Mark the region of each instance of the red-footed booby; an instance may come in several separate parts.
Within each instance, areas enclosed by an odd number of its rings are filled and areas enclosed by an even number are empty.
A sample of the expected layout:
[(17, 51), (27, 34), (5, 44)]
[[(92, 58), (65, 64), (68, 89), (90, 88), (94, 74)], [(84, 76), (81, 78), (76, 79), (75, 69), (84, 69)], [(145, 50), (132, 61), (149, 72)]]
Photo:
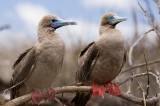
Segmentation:
[(85, 105), (90, 98), (93, 92), (94, 97), (95, 96), (100, 96), (104, 95), (105, 91), (105, 89), (112, 95), (119, 95), (120, 93), (120, 88), (115, 84), (110, 82), (118, 75), (122, 68), (125, 62), (125, 42), (124, 37), (120, 31), (116, 29), (115, 28), (117, 24), (121, 22), (126, 20), (126, 18), (120, 17), (118, 16), (114, 13), (108, 13), (102, 17), (100, 24), (100, 30), (99, 28), (100, 37), (97, 41), (90, 43), (87, 47), (83, 49), (78, 60), (78, 68), (76, 74), (76, 81), (81, 83), (84, 85), (92, 85), (92, 93), (85, 93), (77, 92), (75, 97), (73, 98), (72, 103), (74, 102), (76, 106), (85, 106)]
[[(65, 46), (62, 38), (54, 31), (57, 29), (63, 26), (70, 25), (76, 25), (76, 23), (75, 22), (71, 22), (60, 19), (58, 17), (50, 15), (48, 15), (43, 17), (38, 26), (38, 41), (34, 46), (22, 53), (16, 61), (13, 66), (14, 73), (13, 73), (11, 82), (11, 86), (18, 84), (18, 85), (11, 90), (11, 97), (12, 99), (32, 92), (33, 90), (32, 96), (32, 100), (34, 103), (38, 103), (40, 101), (36, 101), (39, 99), (35, 99), (38, 97), (47, 99), (50, 98), (54, 97), (54, 90), (52, 89), (48, 90), (48, 91), (46, 89), (51, 87), (52, 83), (56, 77), (59, 72), (60, 72), (63, 61), (64, 53)], [(41, 91), (43, 90), (47, 91), (46, 93), (46, 94), (39, 93), (39, 91)], [(45, 97), (49, 92), (52, 93), (51, 97)]]

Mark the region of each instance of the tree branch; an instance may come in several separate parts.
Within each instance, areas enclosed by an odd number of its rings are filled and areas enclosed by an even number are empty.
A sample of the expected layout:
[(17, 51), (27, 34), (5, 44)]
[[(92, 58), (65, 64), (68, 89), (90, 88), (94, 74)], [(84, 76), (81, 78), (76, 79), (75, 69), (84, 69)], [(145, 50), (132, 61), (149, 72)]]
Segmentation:
[(159, 15), (160, 13), (160, 1), (158, 0), (153, 0), (157, 6), (159, 10)]
[(150, 29), (149, 31), (145, 32), (146, 33), (138, 38), (140, 39), (137, 39), (131, 47), (130, 47), (128, 55), (128, 61), (130, 66), (133, 66), (133, 62), (132, 55), (134, 49), (139, 42), (146, 36), (147, 36), (148, 33), (154, 30), (155, 29)]
[[(61, 93), (76, 92), (91, 92), (92, 90), (91, 86), (66, 86), (62, 87), (58, 87), (54, 88), (56, 93), (57, 94)], [(27, 95), (22, 96), (9, 101), (9, 102), (6, 103), (2, 106), (16, 106), (23, 103), (31, 100), (31, 94), (27, 94)], [(119, 97), (126, 100), (130, 102), (134, 102), (132, 103), (143, 105), (143, 99), (141, 98), (136, 97), (132, 95), (126, 93), (122, 93), (122, 94), (117, 97)], [(154, 97), (147, 99), (146, 98), (146, 103), (148, 104), (152, 104), (156, 102), (157, 102), (158, 98), (159, 97), (154, 96), (156, 97)]]
[(148, 75), (148, 74), (154, 77), (155, 77), (156, 80), (159, 88), (160, 88), (160, 81), (158, 76), (151, 72), (146, 72), (148, 73), (144, 73), (136, 74), (132, 76), (127, 78), (123, 81), (118, 82), (118, 85), (121, 85), (126, 82), (136, 77), (139, 77)]
[[(119, 74), (123, 74), (134, 69), (146, 66), (146, 62), (144, 63), (137, 64), (129, 68), (122, 70), (123, 71)], [(151, 61), (147, 62), (147, 65), (152, 65), (153, 64), (160, 63), (160, 59), (158, 59)]]
[[(149, 23), (149, 24), (154, 30), (160, 39), (160, 32), (155, 25), (154, 22), (153, 23), (151, 18), (147, 11), (142, 7), (142, 5), (138, 2), (138, 4), (146, 17)], [(155, 2), (159, 0), (154, 0)], [(158, 2), (159, 3), (159, 2)], [(156, 3), (157, 4), (157, 3)], [(158, 4), (159, 5), (159, 4)], [(159, 7), (159, 6), (158, 7)]]
[[(54, 88), (56, 93), (57, 94), (61, 93), (76, 92), (91, 92), (92, 90), (91, 86), (66, 86), (62, 87), (58, 87)], [(27, 95), (22, 96), (14, 99), (4, 104), (3, 106), (16, 106), (23, 103), (31, 100), (31, 94), (27, 94)], [(143, 98), (139, 98), (132, 95), (126, 93), (122, 93), (122, 94), (117, 97), (119, 97), (126, 100), (134, 103), (137, 104), (143, 105)], [(146, 98), (146, 103), (149, 104), (154, 104), (156, 101), (157, 103), (158, 97), (154, 96), (156, 97), (154, 97), (147, 99)]]
[[(56, 94), (63, 93), (67, 93), (71, 92), (69, 93), (80, 92), (90, 92), (92, 91), (92, 87), (90, 86), (65, 86), (63, 87), (58, 87), (54, 88)], [(2, 106), (16, 106), (23, 103), (31, 100), (31, 94), (26, 94), (26, 95), (19, 97), (9, 101)], [(139, 98), (134, 96), (130, 94), (124, 93), (122, 93), (122, 94), (117, 97), (119, 97), (133, 103), (142, 105), (144, 104), (143, 102), (143, 98)], [(157, 83), (159, 88), (160, 88), (160, 81), (159, 77), (155, 74), (151, 72), (146, 72), (148, 73), (143, 73), (134, 75), (128, 78), (123, 81), (122, 81), (117, 84), (121, 85), (126, 82), (135, 77), (137, 77), (144, 76), (149, 74), (154, 77), (155, 77)], [(159, 96), (150, 97), (152, 98), (145, 99), (145, 101), (147, 105), (149, 104), (153, 104), (158, 101), (158, 97), (160, 96), (160, 92), (158, 95)]]

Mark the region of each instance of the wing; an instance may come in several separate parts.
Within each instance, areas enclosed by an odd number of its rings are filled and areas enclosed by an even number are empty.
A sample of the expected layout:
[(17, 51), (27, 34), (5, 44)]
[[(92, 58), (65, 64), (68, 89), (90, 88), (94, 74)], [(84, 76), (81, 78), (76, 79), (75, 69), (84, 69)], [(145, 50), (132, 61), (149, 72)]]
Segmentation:
[(76, 74), (76, 81), (79, 82), (84, 82), (88, 77), (92, 69), (95, 64), (98, 57), (98, 50), (94, 42), (93, 42), (91, 43), (87, 46), (87, 47), (83, 49), (80, 55), (78, 63), (78, 68)]
[(120, 69), (118, 74), (117, 75), (122, 71), (122, 69), (124, 66), (127, 60), (127, 50), (125, 48), (125, 51), (123, 59), (122, 65)]
[[(33, 68), (34, 68), (36, 61), (35, 48), (31, 47), (33, 48), (31, 48), (27, 50), (19, 56), (19, 57), (14, 64), (13, 67), (14, 72), (12, 76), (11, 83), (10, 82), (11, 87), (21, 82), (27, 78), (30, 74), (31, 73)], [(12, 92), (11, 97), (14, 98), (16, 94), (16, 92), (20, 86), (23, 84), (19, 84), (21, 85), (18, 85), (12, 89)]]

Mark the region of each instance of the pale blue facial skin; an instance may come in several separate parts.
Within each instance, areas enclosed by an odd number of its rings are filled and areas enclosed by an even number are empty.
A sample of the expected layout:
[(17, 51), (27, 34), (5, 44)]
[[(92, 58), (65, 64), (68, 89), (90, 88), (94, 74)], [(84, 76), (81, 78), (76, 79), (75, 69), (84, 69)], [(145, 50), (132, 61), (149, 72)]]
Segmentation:
[(127, 20), (125, 17), (113, 16), (111, 16), (107, 18), (108, 22), (113, 25), (114, 25), (120, 22)]
[(55, 29), (59, 28), (63, 26), (70, 25), (77, 25), (77, 23), (75, 22), (71, 22), (60, 19), (52, 19), (51, 23), (51, 27), (53, 27)]

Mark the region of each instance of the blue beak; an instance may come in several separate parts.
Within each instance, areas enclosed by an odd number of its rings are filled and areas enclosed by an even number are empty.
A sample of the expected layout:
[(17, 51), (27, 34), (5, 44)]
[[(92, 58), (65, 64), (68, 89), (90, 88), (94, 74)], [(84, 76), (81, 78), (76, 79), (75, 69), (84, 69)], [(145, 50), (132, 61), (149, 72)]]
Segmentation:
[(124, 17), (114, 16), (112, 17), (114, 17), (112, 21), (113, 24), (116, 24), (120, 22), (125, 21), (128, 19)]
[(59, 28), (63, 26), (72, 25), (77, 25), (77, 23), (75, 22), (68, 21), (60, 19), (55, 20), (57, 21), (51, 22), (51, 27), (53, 27), (55, 29)]

